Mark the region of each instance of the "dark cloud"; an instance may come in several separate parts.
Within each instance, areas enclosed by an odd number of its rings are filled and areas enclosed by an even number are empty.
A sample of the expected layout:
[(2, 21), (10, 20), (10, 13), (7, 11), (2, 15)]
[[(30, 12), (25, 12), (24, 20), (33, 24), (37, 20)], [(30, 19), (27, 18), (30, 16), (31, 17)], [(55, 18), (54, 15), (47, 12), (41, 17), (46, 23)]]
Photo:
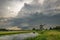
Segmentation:
[[(38, 4), (38, 0), (34, 0), (29, 4), (25, 3), (23, 8), (19, 11), (18, 16), (19, 17), (24, 16), (24, 17), (30, 14), (32, 14), (36, 12), (43, 12), (43, 14), (47, 15), (48, 14), (55, 15), (58, 11), (59, 13), (60, 5), (60, 1), (58, 0), (53, 0), (55, 1), (49, 0), (44, 0), (44, 3), (41, 5), (39, 2)], [(55, 13), (49, 13), (51, 12), (57, 12)]]
[[(58, 12), (56, 15), (50, 16), (45, 15), (42, 13), (35, 13), (35, 14), (28, 16), (30, 17), (19, 18), (15, 18), (11, 20), (10, 19), (11, 25), (12, 26), (17, 26), (23, 28), (30, 28), (31, 26), (31, 28), (35, 26), (36, 25), (40, 26), (38, 25), (43, 24), (47, 24), (45, 25), (49, 24), (54, 25), (59, 25), (60, 23), (60, 14)], [(24, 25), (29, 25), (27, 26), (22, 26)], [(12, 24), (12, 22), (13, 22), (13, 23)], [(21, 26), (21, 24), (22, 24), (22, 25)]]
[[(10, 27), (16, 26), (24, 28), (29, 28), (34, 26), (34, 25), (47, 24), (53, 24), (57, 25), (60, 24), (60, 17), (59, 19), (60, 15), (60, 11), (59, 13), (60, 9), (59, 10), (60, 5), (60, 1), (58, 0), (53, 0), (55, 1), (51, 0), (45, 0), (43, 4), (43, 6), (39, 3), (35, 2), (38, 0), (31, 2), (30, 4), (26, 3), (25, 3), (23, 8), (21, 9), (16, 17), (17, 18), (8, 18), (10, 19), (2, 18), (4, 19), (0, 18), (1, 22), (0, 20), (0, 25), (1, 27), (5, 27), (12, 26)], [(9, 13), (10, 12), (6, 12), (9, 11), (4, 7), (8, 6), (8, 4), (11, 0), (0, 0), (0, 6), (1, 4), (0, 9), (1, 9), (0, 12), (0, 16), (3, 16)], [(22, 1), (24, 0), (20, 0), (18, 1)], [(39, 11), (44, 10), (41, 12)], [(17, 0), (12, 0), (14, 1), (15, 1)], [(33, 4), (33, 2), (34, 2), (34, 3)], [(10, 4), (9, 3), (9, 5), (10, 5)], [(53, 14), (53, 15), (52, 16), (52, 14)], [(5, 22), (6, 22), (6, 23), (5, 24)], [(2, 24), (1, 25), (1, 23), (2, 23)]]
[(43, 8), (46, 9), (54, 9), (60, 7), (60, 0), (53, 0), (55, 1), (51, 0), (45, 0), (43, 4)]
[(30, 4), (24, 3), (24, 7), (20, 10), (17, 17), (26, 16), (30, 14), (32, 14), (36, 12), (40, 12), (41, 10), (41, 4), (37, 2), (39, 1), (37, 0), (33, 0)]
[[(59, 20), (60, 20), (59, 16), (60, 17), (60, 12), (59, 11), (60, 11), (60, 9), (57, 8), (57, 7), (60, 7), (59, 5), (60, 5), (60, 2), (58, 2), (59, 0), (54, 0), (53, 2), (52, 0), (46, 0), (46, 1), (45, 0), (42, 7), (42, 10), (44, 10), (44, 11), (42, 11), (42, 13), (37, 12), (39, 8), (40, 9), (39, 11), (41, 10), (41, 8), (40, 8), (41, 6), (39, 6), (37, 7), (37, 10), (36, 10), (36, 5), (33, 4), (33, 5), (32, 4), (25, 4), (25, 5), (19, 13), (18, 15), (20, 17), (21, 13), (24, 13), (25, 14), (25, 12), (28, 14), (29, 12), (34, 11), (32, 13), (30, 13), (30, 15), (22, 20), (24, 20), (24, 22), (27, 22), (28, 24), (31, 24), (31, 25), (39, 25), (39, 24), (53, 24), (53, 25), (57, 25), (60, 24), (59, 22), (60, 22)], [(35, 10), (37, 11), (35, 12)], [(37, 4), (37, 3), (36, 3)], [(40, 4), (39, 4), (40, 5)], [(35, 13), (34, 12), (35, 12)], [(37, 13), (36, 12), (37, 12)], [(22, 22), (22, 21), (21, 22)]]

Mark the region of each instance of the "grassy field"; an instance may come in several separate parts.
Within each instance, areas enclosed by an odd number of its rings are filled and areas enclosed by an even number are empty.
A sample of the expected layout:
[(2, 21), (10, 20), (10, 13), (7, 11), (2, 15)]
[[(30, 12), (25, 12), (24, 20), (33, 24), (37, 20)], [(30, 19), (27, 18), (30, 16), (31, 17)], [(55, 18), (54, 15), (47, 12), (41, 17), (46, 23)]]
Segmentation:
[(54, 30), (46, 30), (44, 31), (36, 31), (40, 34), (38, 36), (33, 38), (28, 38), (24, 40), (60, 40), (60, 31)]
[(0, 36), (7, 35), (18, 34), (26, 33), (33, 32), (31, 31), (0, 31)]

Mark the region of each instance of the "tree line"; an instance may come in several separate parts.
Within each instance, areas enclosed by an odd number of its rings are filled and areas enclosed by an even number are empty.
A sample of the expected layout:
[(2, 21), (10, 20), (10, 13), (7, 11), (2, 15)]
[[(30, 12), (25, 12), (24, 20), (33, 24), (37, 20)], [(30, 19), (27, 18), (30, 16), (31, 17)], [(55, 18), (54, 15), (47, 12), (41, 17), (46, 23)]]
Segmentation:
[[(49, 30), (60, 30), (60, 26), (57, 26), (53, 28), (51, 27), (50, 26)], [(45, 25), (40, 25), (39, 28), (41, 29), (37, 29), (38, 30), (48, 30), (43, 28), (44, 26)], [(33, 30), (37, 30), (36, 29), (36, 28), (31, 29)]]

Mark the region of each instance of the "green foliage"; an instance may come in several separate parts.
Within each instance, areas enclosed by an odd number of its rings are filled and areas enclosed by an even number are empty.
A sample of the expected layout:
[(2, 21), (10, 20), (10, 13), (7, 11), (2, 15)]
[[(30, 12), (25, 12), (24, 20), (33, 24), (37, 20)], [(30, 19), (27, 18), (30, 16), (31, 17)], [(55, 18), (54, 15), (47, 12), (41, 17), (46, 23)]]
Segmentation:
[(0, 31), (0, 36), (7, 35), (18, 34), (26, 33), (33, 32), (31, 31)]
[(57, 26), (53, 29), (57, 30), (60, 30), (60, 26)]
[(60, 32), (55, 30), (48, 30), (46, 31), (35, 31), (39, 33), (39, 35), (38, 36), (33, 38), (28, 38), (24, 40), (60, 40)]
[(36, 30), (34, 27), (32, 30)]

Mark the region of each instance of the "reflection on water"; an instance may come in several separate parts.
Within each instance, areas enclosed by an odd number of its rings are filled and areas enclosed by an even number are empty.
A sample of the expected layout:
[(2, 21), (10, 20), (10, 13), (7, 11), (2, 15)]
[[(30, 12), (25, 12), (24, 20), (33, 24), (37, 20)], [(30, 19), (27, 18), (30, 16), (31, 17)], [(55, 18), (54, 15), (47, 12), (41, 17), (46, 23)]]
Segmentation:
[(25, 38), (30, 37), (34, 37), (38, 35), (38, 33), (33, 34), (35, 33), (25, 33), (27, 34), (22, 34), (10, 35), (0, 37), (0, 40), (23, 40)]

